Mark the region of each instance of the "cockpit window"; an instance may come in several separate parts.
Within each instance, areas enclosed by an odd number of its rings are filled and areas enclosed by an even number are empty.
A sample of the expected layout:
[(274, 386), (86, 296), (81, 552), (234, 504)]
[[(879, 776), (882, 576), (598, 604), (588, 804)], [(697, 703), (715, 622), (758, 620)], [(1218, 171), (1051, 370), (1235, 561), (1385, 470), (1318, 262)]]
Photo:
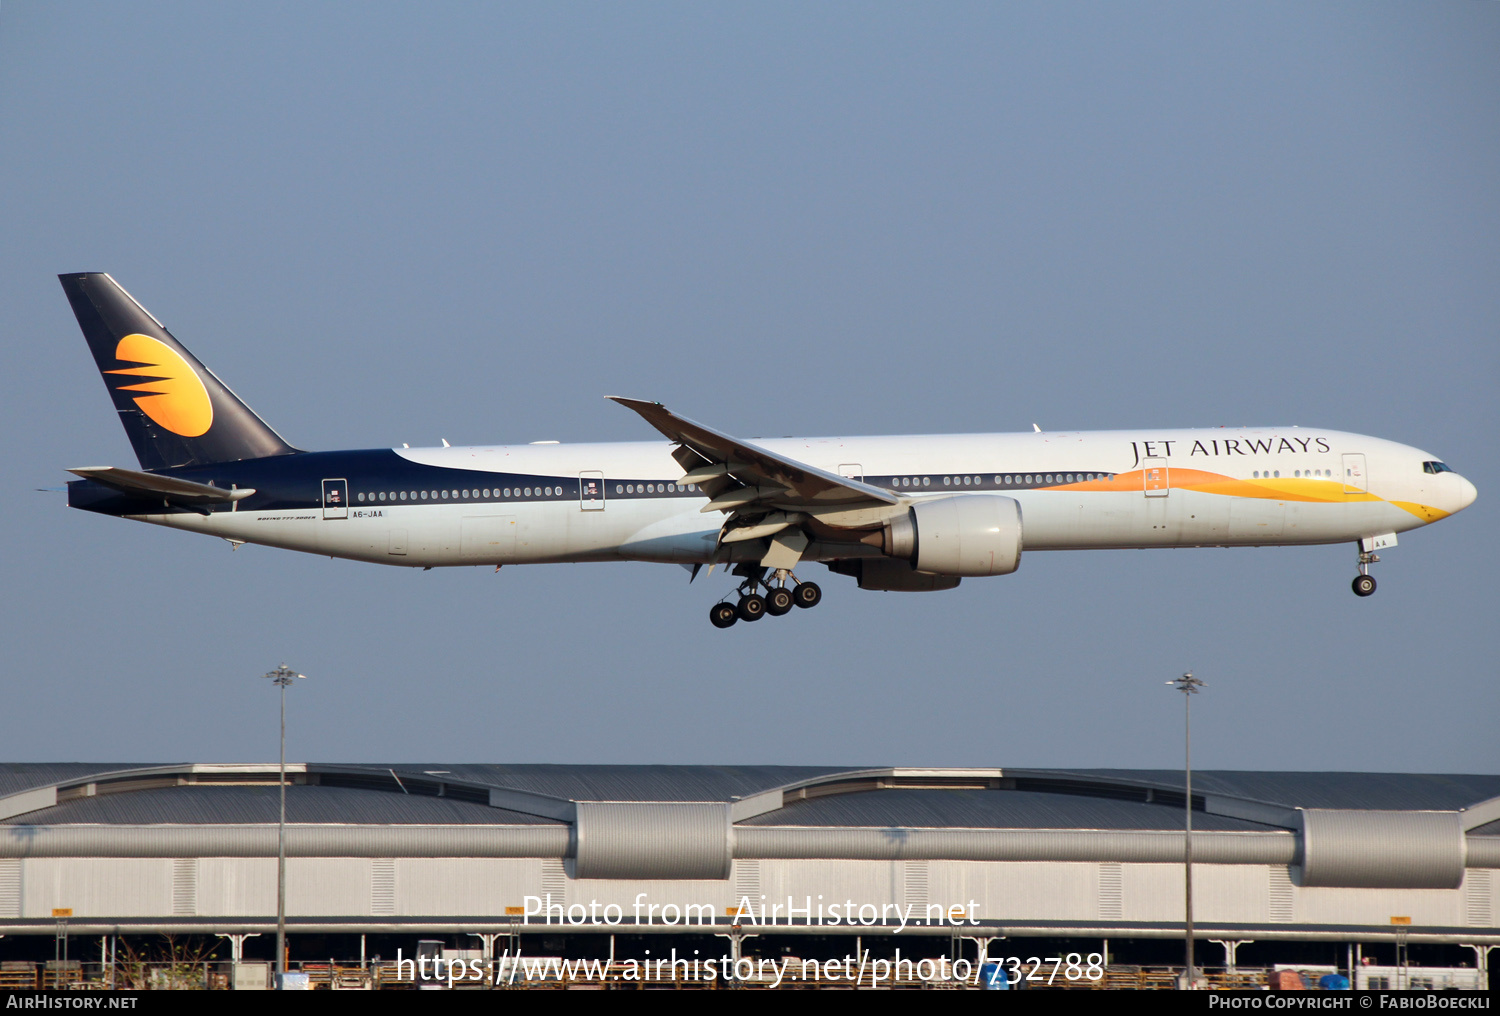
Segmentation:
[(1423, 469), (1425, 473), (1432, 474), (1436, 474), (1444, 472), (1452, 472), (1452, 468), (1440, 461), (1428, 461), (1423, 463)]

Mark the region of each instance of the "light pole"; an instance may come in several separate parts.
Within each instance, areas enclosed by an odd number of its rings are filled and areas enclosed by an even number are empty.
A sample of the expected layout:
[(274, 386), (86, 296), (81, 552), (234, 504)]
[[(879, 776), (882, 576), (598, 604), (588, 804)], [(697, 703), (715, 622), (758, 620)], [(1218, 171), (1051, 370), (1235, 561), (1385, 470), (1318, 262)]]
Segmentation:
[(1191, 989), (1194, 983), (1194, 956), (1192, 878), (1192, 795), (1191, 772), (1191, 696), (1207, 685), (1188, 671), (1182, 677), (1165, 683), (1184, 693), (1185, 709), (1185, 776), (1186, 782), (1185, 805), (1185, 911), (1186, 987)]
[(286, 716), (286, 689), (296, 679), (306, 679), (305, 675), (295, 672), (282, 663), (277, 669), (262, 676), (280, 687), (280, 755), (279, 778), (278, 868), (277, 919), (277, 955), (276, 968), (278, 989), (282, 987), (286, 968), (285, 917), (286, 876), (285, 824), (286, 776), (285, 744)]

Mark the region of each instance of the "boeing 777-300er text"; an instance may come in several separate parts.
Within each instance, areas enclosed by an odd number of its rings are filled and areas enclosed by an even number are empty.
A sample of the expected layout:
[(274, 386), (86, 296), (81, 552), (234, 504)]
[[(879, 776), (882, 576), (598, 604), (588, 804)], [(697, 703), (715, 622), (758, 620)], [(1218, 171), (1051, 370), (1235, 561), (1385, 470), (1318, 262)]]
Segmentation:
[(309, 452), (288, 445), (106, 273), (59, 276), (139, 460), (140, 470), (103, 466), (71, 469), (70, 506), (248, 543), (378, 563), (422, 567), (631, 560), (728, 567), (740, 581), (737, 599), (714, 603), (710, 620), (720, 628), (818, 604), (822, 591), (794, 570), (816, 561), (872, 590), (917, 591), (955, 588), (962, 578), (1010, 574), (1026, 550), (1297, 545), (1353, 542), (1359, 548), (1354, 593), (1367, 597), (1376, 587), (1368, 568), (1399, 533), (1438, 521), (1473, 503), (1476, 488), (1432, 454), (1377, 438), (1314, 427), (741, 440), (684, 418), (653, 402), (616, 398), (668, 439), (627, 443), (517, 445)]

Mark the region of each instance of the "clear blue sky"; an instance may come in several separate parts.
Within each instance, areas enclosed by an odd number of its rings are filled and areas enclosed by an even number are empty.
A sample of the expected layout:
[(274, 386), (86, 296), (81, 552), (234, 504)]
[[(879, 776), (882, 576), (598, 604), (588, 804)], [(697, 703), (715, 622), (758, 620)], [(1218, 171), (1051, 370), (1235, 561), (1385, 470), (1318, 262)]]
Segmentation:
[[(262, 760), (275, 758), (275, 698), (259, 675), (283, 659), (314, 678), (293, 690), (289, 748), (294, 759), (746, 763), (1170, 767), (1180, 764), (1181, 699), (1162, 684), (1189, 666), (1210, 683), (1195, 705), (1196, 762), (1219, 767), (1500, 772), (1496, 646), (1497, 383), (1500, 373), (1500, 5), (1468, 4), (74, 4), (7, 1), (0, 9), (0, 292), (11, 378), (3, 424), (0, 754), (4, 760)], [(728, 583), (643, 564), (409, 571), (243, 547), (68, 510), (57, 492), (69, 465), (135, 464), (54, 274), (109, 271), (293, 443), (305, 448), (650, 438), (644, 423), (600, 396), (635, 394), (744, 436), (1291, 424), (1373, 433), (1437, 453), (1479, 486), (1477, 505), (1386, 553), (1374, 598), (1352, 596), (1353, 547), (1026, 555), (1019, 573), (939, 594), (868, 593), (818, 567), (823, 607), (719, 633), (705, 615)]]

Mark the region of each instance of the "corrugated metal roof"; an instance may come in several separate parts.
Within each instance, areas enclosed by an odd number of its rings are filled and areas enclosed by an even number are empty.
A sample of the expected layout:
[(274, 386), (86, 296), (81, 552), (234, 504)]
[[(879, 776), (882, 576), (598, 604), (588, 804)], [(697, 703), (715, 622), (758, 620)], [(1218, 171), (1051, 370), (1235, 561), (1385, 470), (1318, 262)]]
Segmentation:
[(86, 763), (0, 763), (0, 797), (57, 784), (81, 782), (111, 773), (152, 767), (169, 763), (136, 763), (132, 764)]
[[(278, 820), (278, 788), (274, 786), (198, 785), (158, 788), (75, 799), (8, 819), (0, 825), (139, 824), (276, 824)], [(287, 789), (287, 822), (400, 825), (404, 824), (446, 825), (461, 824), (504, 825), (557, 824), (545, 819), (456, 799), (337, 787), (290, 785)]]
[[(802, 780), (844, 772), (859, 767), (836, 766), (773, 766), (569, 765), (404, 764), (393, 767), (399, 775), (427, 779), (449, 779), (523, 791), (570, 800), (627, 801), (727, 801), (735, 797), (745, 797)], [(360, 768), (383, 774), (389, 767), (374, 765), (341, 768)], [(447, 776), (427, 776), (427, 772), (449, 770)]]
[[(867, 767), (793, 766), (542, 765), (429, 763), (386, 765), (309, 764), (311, 773), (344, 773), (353, 785), (294, 789), (289, 797), (308, 809), (292, 821), (420, 824), (429, 822), (530, 823), (538, 820), (485, 807), (486, 788), (503, 788), (565, 800), (598, 801), (728, 801), (796, 783), (860, 771)], [(969, 792), (980, 795), (965, 803), (962, 792), (931, 789), (869, 792), (822, 797), (759, 821), (766, 823), (917, 825), (1029, 828), (1175, 828), (1174, 807), (1127, 799), (1152, 787), (1180, 793), (1184, 777), (1178, 770), (1072, 770), (1004, 769), (1005, 778), (1016, 780), (1021, 790)], [(1285, 807), (1394, 810), (1457, 810), (1500, 795), (1500, 775), (1203, 771), (1194, 772), (1194, 796), (1217, 795), (1274, 803)], [(232, 777), (233, 767), (226, 767), (194, 786), (106, 795), (46, 810), (65, 822), (274, 822), (257, 810), (258, 793), (275, 797), (275, 787), (206, 786), (209, 780)], [(0, 765), (0, 796), (58, 784), (77, 784), (159, 764), (25, 763)], [(460, 798), (402, 794), (390, 776), (392, 768), (406, 784), (435, 794), (441, 782)], [(1254, 823), (1216, 826), (1205, 816), (1202, 828), (1262, 828)], [(12, 823), (37, 822), (38, 811), (12, 819)], [(440, 817), (455, 808), (474, 818)], [(789, 819), (794, 810), (812, 817)], [(198, 795), (171, 796), (196, 789)]]
[[(1289, 807), (1390, 810), (1456, 810), (1500, 795), (1500, 775), (1329, 772), (1222, 771), (1193, 770), (1193, 794), (1216, 794), (1282, 804)], [(1110, 769), (1044, 770), (1006, 769), (1006, 776), (1049, 775), (1125, 780), (1174, 789), (1181, 793), (1185, 778), (1180, 770), (1114, 770)]]
[[(739, 825), (770, 826), (836, 826), (873, 827), (1158, 830), (1182, 830), (1184, 819), (1182, 807), (1070, 795), (994, 790), (891, 789), (812, 798), (748, 820)], [(1276, 827), (1194, 811), (1194, 830), (1213, 831), (1276, 831)]]

